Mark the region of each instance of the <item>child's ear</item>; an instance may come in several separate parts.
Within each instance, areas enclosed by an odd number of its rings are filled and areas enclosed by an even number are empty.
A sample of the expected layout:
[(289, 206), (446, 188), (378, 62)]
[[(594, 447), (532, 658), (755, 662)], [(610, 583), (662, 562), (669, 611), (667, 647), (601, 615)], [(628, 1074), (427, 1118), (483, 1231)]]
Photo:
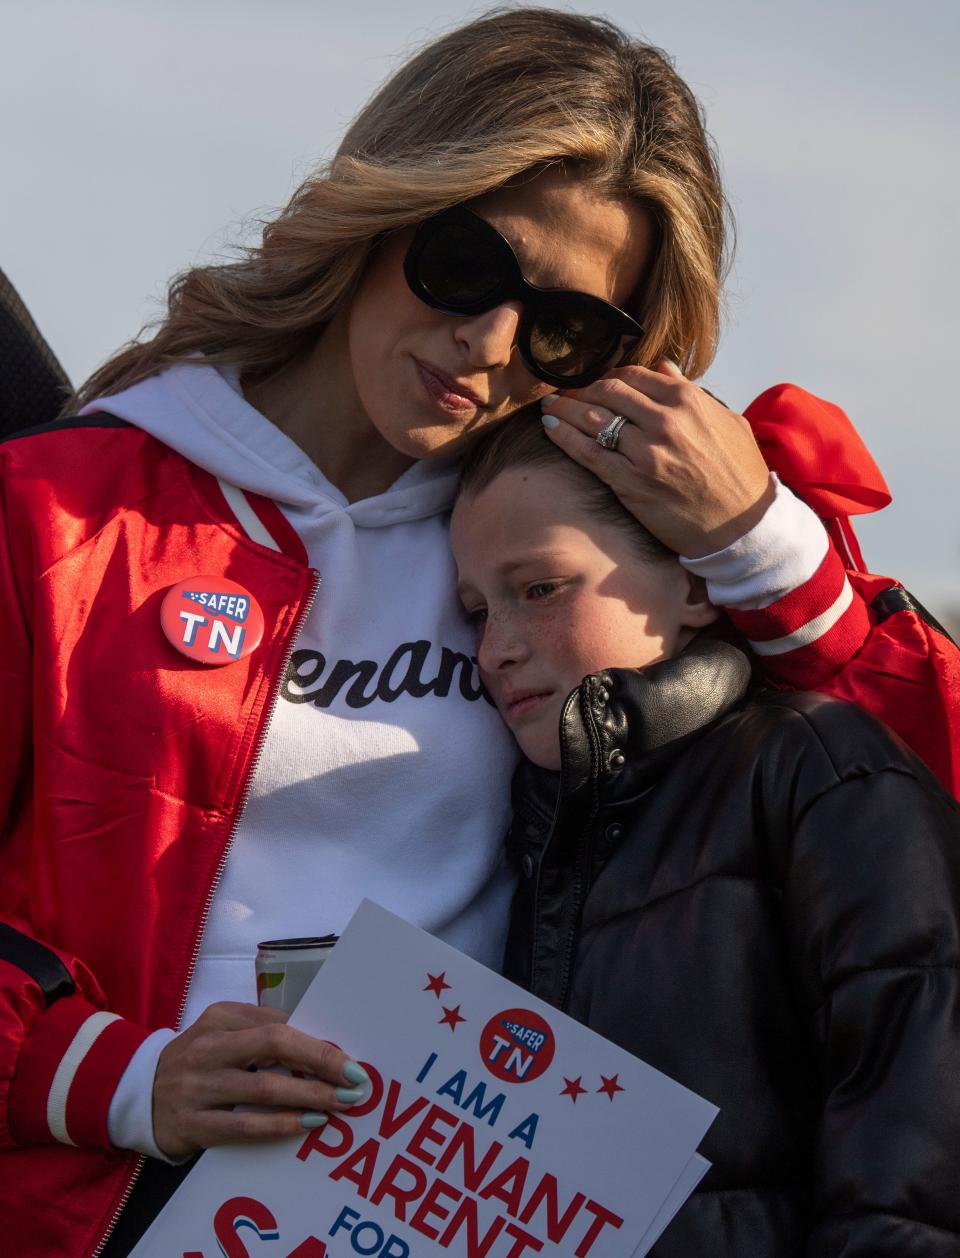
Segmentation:
[(703, 578), (690, 573), (682, 569), (686, 583), (686, 595), (682, 610), (682, 623), (684, 627), (694, 629), (702, 628), (718, 619), (722, 611), (710, 602), (707, 596), (706, 583)]

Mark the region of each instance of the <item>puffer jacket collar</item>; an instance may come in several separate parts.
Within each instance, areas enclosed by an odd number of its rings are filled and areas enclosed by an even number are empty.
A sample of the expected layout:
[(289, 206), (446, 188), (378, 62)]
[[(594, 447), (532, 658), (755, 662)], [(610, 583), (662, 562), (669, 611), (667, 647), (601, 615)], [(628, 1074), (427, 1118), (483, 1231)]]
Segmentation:
[(524, 761), (514, 781), (514, 807), (550, 823), (556, 811), (558, 791), (566, 809), (572, 802), (603, 804), (626, 801), (646, 789), (697, 733), (741, 703), (751, 683), (751, 665), (746, 655), (735, 646), (707, 631), (698, 635), (682, 654), (640, 670), (612, 668), (587, 677), (567, 698), (561, 715), (561, 773), (544, 770)]
[[(679, 656), (642, 670), (606, 670), (586, 678), (566, 701), (561, 718), (561, 772), (556, 774), (525, 764), (518, 770), (513, 791), (514, 818), (506, 846), (523, 879), (534, 879), (534, 912), (529, 924), (530, 987), (543, 998), (563, 1010), (567, 1000), (582, 906), (592, 883), (624, 832), (616, 819), (636, 797), (651, 788), (667, 766), (700, 731), (735, 707), (745, 696), (752, 676), (748, 657), (732, 645), (705, 632)], [(527, 947), (512, 934), (510, 946)]]

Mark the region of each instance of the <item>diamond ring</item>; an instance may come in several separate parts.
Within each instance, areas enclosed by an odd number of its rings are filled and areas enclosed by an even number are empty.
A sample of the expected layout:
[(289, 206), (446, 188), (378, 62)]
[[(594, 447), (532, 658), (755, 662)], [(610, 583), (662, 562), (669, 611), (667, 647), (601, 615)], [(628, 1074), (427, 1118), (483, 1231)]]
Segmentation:
[(604, 449), (613, 451), (617, 449), (618, 442), (622, 428), (628, 422), (625, 416), (615, 415), (610, 422), (597, 433), (595, 440)]

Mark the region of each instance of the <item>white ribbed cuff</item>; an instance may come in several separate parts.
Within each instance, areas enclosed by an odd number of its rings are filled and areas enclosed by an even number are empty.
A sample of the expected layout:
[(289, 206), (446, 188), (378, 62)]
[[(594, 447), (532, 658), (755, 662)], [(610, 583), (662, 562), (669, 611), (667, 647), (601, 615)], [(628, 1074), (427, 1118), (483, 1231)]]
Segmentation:
[(745, 535), (722, 550), (696, 559), (680, 556), (680, 563), (690, 572), (706, 580), (708, 597), (715, 605), (743, 610), (757, 610), (767, 607), (807, 582), (820, 567), (827, 553), (829, 542), (823, 525), (812, 509), (800, 500), (771, 473), (776, 485), (775, 497), (760, 521)]
[(130, 1149), (175, 1165), (185, 1159), (168, 1157), (157, 1146), (154, 1138), (152, 1105), (154, 1080), (160, 1053), (177, 1034), (172, 1028), (162, 1028), (144, 1039), (130, 1060), (115, 1090), (108, 1112), (108, 1133), (112, 1144), (119, 1148)]

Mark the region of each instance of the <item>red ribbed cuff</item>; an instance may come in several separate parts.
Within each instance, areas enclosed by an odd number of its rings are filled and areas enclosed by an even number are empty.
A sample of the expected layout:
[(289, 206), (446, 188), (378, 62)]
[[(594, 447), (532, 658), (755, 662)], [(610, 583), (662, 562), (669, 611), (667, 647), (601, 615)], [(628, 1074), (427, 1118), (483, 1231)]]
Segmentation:
[(860, 650), (870, 631), (869, 613), (863, 599), (852, 589), (840, 557), (831, 545), (819, 568), (808, 581), (765, 609), (746, 611), (727, 609), (732, 623), (746, 636), (764, 671), (772, 681), (796, 689), (817, 688), (842, 669)]
[(808, 580), (767, 607), (757, 610), (726, 609), (739, 628), (751, 641), (765, 641), (779, 639), (796, 632), (830, 608), (842, 593), (847, 578), (843, 563), (831, 543), (818, 569)]
[(119, 1081), (135, 1050), (151, 1032), (144, 1028), (95, 1008), (83, 996), (75, 995), (58, 1000), (37, 1018), (20, 1054), (9, 1090), (8, 1110), (10, 1134), (16, 1143), (26, 1145), (60, 1143), (111, 1150), (107, 1123), (110, 1103)]

